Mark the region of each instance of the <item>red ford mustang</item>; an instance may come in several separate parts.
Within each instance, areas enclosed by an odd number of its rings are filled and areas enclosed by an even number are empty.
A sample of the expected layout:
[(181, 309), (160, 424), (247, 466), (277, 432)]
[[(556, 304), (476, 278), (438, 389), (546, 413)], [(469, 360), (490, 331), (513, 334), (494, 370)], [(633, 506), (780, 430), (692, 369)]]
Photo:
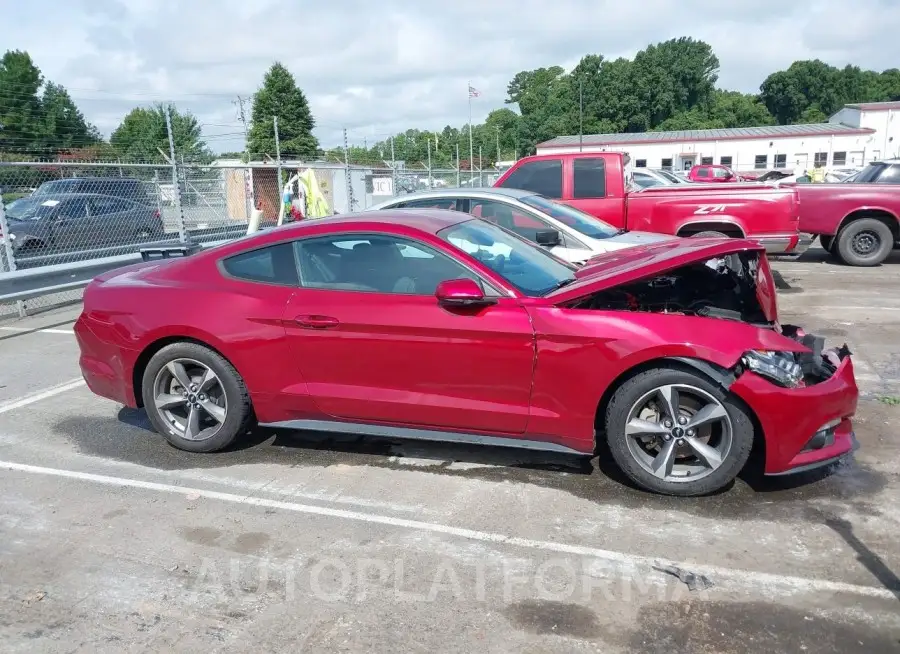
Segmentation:
[(822, 350), (822, 339), (778, 323), (774, 280), (760, 244), (735, 239), (678, 239), (602, 255), (578, 269), (499, 226), (454, 211), (396, 210), (312, 221), (268, 231), (188, 256), (152, 260), (102, 275), (89, 284), (76, 328), (84, 378), (94, 392), (133, 407), (145, 407), (155, 428), (176, 447), (198, 453), (225, 449), (254, 423), (280, 427), (526, 447), (593, 455), (599, 439), (605, 439), (618, 466), (638, 486), (678, 496), (708, 493), (726, 486), (743, 469), (754, 446), (763, 452), (766, 474), (783, 474), (828, 463), (854, 448), (851, 424), (858, 393), (848, 349)]

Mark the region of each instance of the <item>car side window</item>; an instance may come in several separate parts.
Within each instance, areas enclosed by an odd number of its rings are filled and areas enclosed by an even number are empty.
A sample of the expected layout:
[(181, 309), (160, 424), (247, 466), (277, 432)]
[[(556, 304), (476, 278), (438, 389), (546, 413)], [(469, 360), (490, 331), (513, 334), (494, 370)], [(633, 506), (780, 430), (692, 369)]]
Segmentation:
[[(540, 231), (559, 231), (556, 227), (537, 216), (501, 202), (490, 200), (471, 199), (470, 204), (470, 213), (490, 222), (494, 223), (533, 242), (537, 241), (536, 233)], [(565, 233), (560, 232), (560, 246), (569, 247), (566, 243)]]
[(87, 216), (86, 202), (84, 198), (72, 198), (64, 201), (61, 204), (57, 215), (62, 218), (73, 219), (83, 218)]
[(580, 157), (573, 160), (574, 176), (574, 182), (573, 197), (577, 199), (596, 198), (602, 198), (606, 196), (606, 179), (605, 162), (604, 158)]
[(513, 170), (509, 176), (500, 185), (501, 187), (522, 189), (537, 193), (553, 199), (558, 199), (562, 197), (562, 159), (545, 159), (526, 163)]
[(696, 174), (697, 177), (708, 178), (709, 176), (709, 169), (704, 167), (701, 167), (697, 169)]
[(715, 169), (714, 170), (714, 177), (717, 178), (724, 178), (728, 176), (729, 172), (729, 171), (723, 168), (717, 168)]
[(103, 197), (99, 198), (91, 198), (87, 204), (89, 212), (91, 216), (101, 216), (126, 211), (128, 207), (126, 202), (112, 197)]
[(294, 246), (300, 272), (300, 283), (304, 288), (409, 295), (433, 295), (439, 283), (451, 279), (468, 278), (482, 284), (477, 276), (460, 263), (422, 243), (389, 235), (342, 235), (312, 238), (296, 241)]
[(221, 264), (224, 271), (228, 276), (245, 281), (282, 285), (295, 286), (299, 283), (292, 245), (289, 241), (235, 255), (222, 260)]
[(404, 202), (398, 205), (398, 208), (426, 208), (452, 210), (458, 210), (460, 199), (449, 197), (434, 198), (415, 200)]

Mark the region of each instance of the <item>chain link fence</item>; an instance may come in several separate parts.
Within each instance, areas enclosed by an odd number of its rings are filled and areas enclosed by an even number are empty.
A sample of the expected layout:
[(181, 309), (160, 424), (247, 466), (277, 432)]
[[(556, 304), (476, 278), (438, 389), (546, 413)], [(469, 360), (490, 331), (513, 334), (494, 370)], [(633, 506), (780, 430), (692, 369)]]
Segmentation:
[[(205, 244), (227, 241), (245, 234), (254, 208), (262, 213), (261, 227), (276, 225), (283, 202), (286, 184), (293, 191), (288, 212), (300, 196), (297, 181), (299, 174), (311, 169), (330, 214), (363, 210), (389, 198), (431, 188), (491, 186), (500, 173), (449, 169), (412, 169), (326, 163), (218, 161), (208, 165), (186, 164), (87, 163), (59, 161), (55, 162), (0, 162), (0, 273), (134, 253), (149, 245), (191, 242)], [(0, 305), (0, 318), (31, 313), (80, 299), (81, 291), (75, 291)]]

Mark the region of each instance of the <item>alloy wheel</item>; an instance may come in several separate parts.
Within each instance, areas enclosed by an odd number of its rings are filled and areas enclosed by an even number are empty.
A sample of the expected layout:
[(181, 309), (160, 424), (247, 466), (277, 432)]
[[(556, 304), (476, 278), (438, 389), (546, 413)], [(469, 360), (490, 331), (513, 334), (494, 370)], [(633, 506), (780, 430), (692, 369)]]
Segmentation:
[(628, 451), (637, 463), (645, 470), (659, 479), (669, 482), (686, 482), (701, 479), (719, 468), (729, 455), (733, 440), (733, 428), (731, 420), (723, 404), (704, 390), (687, 384), (673, 384), (660, 386), (646, 393), (634, 403), (629, 411), (625, 429)]
[(226, 419), (228, 407), (225, 390), (217, 374), (208, 366), (193, 359), (180, 358), (170, 361), (161, 368), (155, 379), (153, 396), (156, 409), (167, 424), (178, 435), (187, 440), (200, 441), (209, 439), (217, 433)]

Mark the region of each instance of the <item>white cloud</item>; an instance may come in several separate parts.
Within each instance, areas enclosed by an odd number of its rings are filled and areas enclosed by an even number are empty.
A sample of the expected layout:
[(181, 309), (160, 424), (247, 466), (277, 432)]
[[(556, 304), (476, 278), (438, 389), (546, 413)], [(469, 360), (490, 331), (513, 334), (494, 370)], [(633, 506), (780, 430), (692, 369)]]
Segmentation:
[[(307, 95), (318, 123), (317, 133), (325, 146), (339, 144), (341, 127), (349, 128), (352, 142), (376, 139), (409, 127), (440, 129), (446, 124), (463, 125), (467, 119), (467, 81), (483, 93), (472, 105), (476, 121), (504, 103), (507, 82), (520, 70), (557, 64), (570, 66), (586, 53), (603, 53), (606, 57), (631, 56), (649, 43), (689, 35), (710, 42), (721, 61), (720, 85), (753, 93), (767, 74), (798, 59), (819, 57), (837, 66), (849, 63), (881, 70), (900, 60), (900, 3), (889, 0), (829, 0), (771, 5), (749, 2), (709, 4), (708, 0), (554, 0), (425, 2), (418, 0), (303, 2), (296, 0), (80, 0), (76, 1), (34, 0), (29, 3), (1, 0), (3, 47), (28, 50), (47, 78), (66, 86), (90, 119), (108, 134), (133, 105), (168, 99), (197, 114), (208, 135), (240, 134), (233, 98), (255, 92), (267, 67), (276, 59), (288, 66)], [(219, 149), (241, 148), (240, 136), (216, 136), (210, 140)]]

